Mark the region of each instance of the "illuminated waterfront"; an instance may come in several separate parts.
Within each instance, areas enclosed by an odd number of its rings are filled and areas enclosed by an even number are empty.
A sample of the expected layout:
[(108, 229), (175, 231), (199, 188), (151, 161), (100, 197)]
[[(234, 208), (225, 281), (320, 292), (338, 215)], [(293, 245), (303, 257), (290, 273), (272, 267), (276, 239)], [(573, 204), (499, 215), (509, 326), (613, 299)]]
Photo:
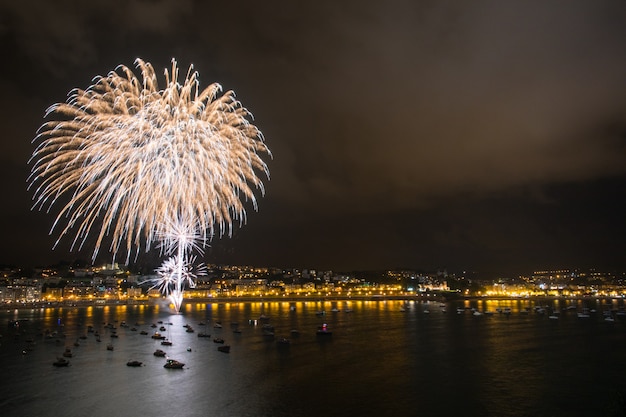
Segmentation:
[[(10, 416), (54, 415), (77, 416), (110, 416), (167, 414), (181, 416), (297, 416), (342, 415), (587, 416), (608, 414), (626, 388), (623, 376), (626, 359), (621, 353), (626, 339), (626, 317), (621, 316), (624, 300), (478, 300), (449, 303), (391, 300), (383, 301), (343, 300), (333, 301), (186, 303), (178, 316), (164, 305), (130, 305), (3, 310), (2, 321), (21, 320), (19, 328), (3, 327), (0, 355), (3, 372), (3, 408)], [(181, 372), (163, 369), (164, 359), (152, 356), (160, 343), (139, 331), (155, 332), (149, 325), (162, 321), (172, 346), (163, 348), (171, 357), (187, 364)], [(72, 348), (71, 367), (58, 369), (51, 365), (67, 344)], [(220, 353), (210, 338), (198, 338), (199, 331), (223, 338), (231, 347), (231, 354)], [(333, 333), (330, 337), (315, 336), (316, 329), (325, 322)], [(266, 335), (259, 317), (267, 316), (275, 337)], [(103, 336), (100, 344), (87, 329), (90, 324)], [(577, 313), (585, 308), (595, 311), (586, 319), (578, 318)], [(45, 338), (46, 330), (65, 334), (65, 338)], [(130, 359), (144, 362), (140, 369), (125, 366)], [(603, 310), (612, 311), (615, 321), (609, 323), (604, 320)], [(119, 338), (111, 339), (108, 323), (115, 327)], [(289, 346), (276, 343), (282, 336), (291, 339)], [(32, 349), (22, 354), (30, 337), (33, 341)], [(184, 324), (192, 325), (196, 333), (187, 333)], [(116, 346), (113, 352), (104, 347), (109, 341)], [(549, 315), (557, 310), (559, 318), (550, 320)], [(233, 333), (235, 321), (242, 333)], [(290, 332), (299, 329), (299, 337)]]

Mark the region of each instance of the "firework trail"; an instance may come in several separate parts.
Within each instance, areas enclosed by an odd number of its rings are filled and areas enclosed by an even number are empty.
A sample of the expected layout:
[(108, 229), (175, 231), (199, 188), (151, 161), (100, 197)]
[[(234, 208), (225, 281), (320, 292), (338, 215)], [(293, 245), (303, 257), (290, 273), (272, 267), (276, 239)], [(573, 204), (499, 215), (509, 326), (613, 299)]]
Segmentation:
[(73, 235), (72, 248), (82, 248), (90, 235), (95, 234), (94, 261), (102, 244), (110, 238), (109, 249), (114, 256), (124, 250), (127, 264), (132, 256), (137, 257), (141, 249), (150, 250), (152, 242), (161, 241), (166, 252), (175, 250), (179, 270), (173, 274), (180, 284), (183, 275), (182, 268), (189, 251), (208, 244), (214, 235), (232, 234), (233, 222), (245, 223), (246, 218), (245, 201), (257, 208), (255, 190), (264, 195), (264, 185), (256, 172), (263, 172), (269, 179), (269, 169), (260, 154), (271, 156), (260, 130), (249, 121), (253, 117), (236, 99), (232, 90), (222, 94), (221, 86), (215, 83), (200, 91), (197, 72), (191, 67), (182, 83), (178, 82), (179, 71), (176, 61), (172, 60), (171, 72), (165, 71), (166, 86), (160, 90), (154, 68), (138, 58), (135, 64), (142, 74), (139, 79), (127, 66), (120, 66), (106, 76), (98, 76), (88, 89), (72, 89), (66, 102), (53, 105), (46, 112), (47, 121), (41, 126), (34, 141), (37, 145), (29, 162), (32, 166), (28, 188), (34, 190), (34, 209), (50, 211), (54, 206), (61, 206), (51, 230), (60, 229), (57, 242), (66, 235)]

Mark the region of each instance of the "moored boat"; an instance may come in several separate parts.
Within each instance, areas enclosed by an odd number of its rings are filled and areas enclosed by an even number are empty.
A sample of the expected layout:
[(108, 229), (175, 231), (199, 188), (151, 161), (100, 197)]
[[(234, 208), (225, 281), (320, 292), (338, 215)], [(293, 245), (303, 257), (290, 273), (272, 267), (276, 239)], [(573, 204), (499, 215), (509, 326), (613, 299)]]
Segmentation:
[(228, 345), (221, 345), (223, 346), (218, 346), (217, 350), (224, 353), (229, 353), (230, 351), (230, 346)]
[(142, 366), (142, 362), (134, 360), (127, 362), (127, 366), (132, 367), (138, 367)]
[(57, 358), (57, 359), (54, 363), (53, 361), (53, 366), (58, 367), (64, 367), (69, 366), (70, 363), (67, 359), (63, 358)]
[(327, 325), (325, 322), (323, 325), (319, 327), (316, 333), (319, 336), (328, 336), (332, 335), (332, 331), (329, 330)]
[(184, 363), (178, 361), (173, 359), (168, 359), (164, 365), (164, 368), (171, 369), (181, 369), (184, 367)]
[(158, 349), (152, 354), (155, 356), (160, 357), (164, 357), (166, 356), (166, 352), (160, 349)]

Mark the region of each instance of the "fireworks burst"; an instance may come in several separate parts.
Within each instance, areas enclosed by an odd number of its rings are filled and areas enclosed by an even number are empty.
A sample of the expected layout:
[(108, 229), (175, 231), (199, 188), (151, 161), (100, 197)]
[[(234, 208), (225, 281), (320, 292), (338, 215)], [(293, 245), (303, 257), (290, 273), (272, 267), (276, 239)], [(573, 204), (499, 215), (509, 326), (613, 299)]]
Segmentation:
[[(260, 154), (271, 154), (259, 129), (249, 121), (252, 117), (230, 91), (220, 95), (222, 88), (217, 82), (200, 91), (197, 73), (191, 67), (181, 85), (178, 81), (177, 61), (172, 60), (171, 72), (165, 71), (166, 87), (159, 89), (155, 71), (150, 64), (138, 59), (135, 64), (142, 74), (138, 79), (128, 67), (120, 66), (106, 76), (96, 77), (90, 88), (72, 90), (66, 102), (53, 105), (46, 112), (47, 122), (42, 125), (34, 141), (38, 143), (31, 158), (32, 169), (28, 189), (34, 189), (34, 208), (50, 210), (53, 206), (62, 205), (50, 231), (61, 228), (56, 245), (63, 236), (73, 234), (72, 249), (83, 246), (90, 235), (96, 234), (93, 256), (94, 261), (104, 241), (110, 239), (110, 250), (114, 257), (123, 249), (128, 263), (132, 254), (137, 257), (141, 249), (149, 250), (153, 242), (161, 241), (167, 252), (176, 247), (179, 267), (188, 251), (206, 245), (214, 235), (232, 234), (233, 221), (246, 222), (244, 202), (248, 201), (257, 209), (255, 190), (264, 195), (264, 185), (257, 172), (262, 172), (269, 178), (268, 168)], [(182, 280), (182, 271), (178, 270), (176, 279)]]
[(195, 288), (196, 284), (195, 280), (200, 276), (206, 275), (206, 267), (202, 264), (195, 266), (196, 256), (181, 258), (178, 256), (172, 256), (164, 261), (160, 267), (156, 269), (157, 278), (145, 281), (153, 285), (149, 289), (157, 288), (163, 294), (169, 298), (178, 312), (182, 303), (185, 284), (190, 288)]

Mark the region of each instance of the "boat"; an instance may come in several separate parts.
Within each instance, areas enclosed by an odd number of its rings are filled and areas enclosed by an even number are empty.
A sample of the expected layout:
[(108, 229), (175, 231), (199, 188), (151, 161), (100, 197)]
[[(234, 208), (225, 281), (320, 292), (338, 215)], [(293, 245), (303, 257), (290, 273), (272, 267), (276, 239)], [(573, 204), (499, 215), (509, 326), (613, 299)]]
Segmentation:
[(165, 336), (161, 335), (159, 332), (155, 332), (151, 337), (152, 339), (159, 340), (164, 340), (165, 338)]
[(213, 339), (214, 343), (223, 344), (225, 343), (224, 339), (219, 338), (215, 338)]
[(141, 333), (139, 334), (144, 335), (148, 335), (148, 332), (144, 330), (143, 330), (139, 332)]
[(173, 359), (168, 359), (165, 364), (164, 367), (164, 368), (171, 369), (182, 369), (184, 365), (184, 363), (178, 361)]
[(58, 367), (64, 367), (69, 366), (70, 363), (67, 359), (63, 358), (57, 358), (57, 359), (54, 363), (53, 361), (53, 366)]
[(112, 351), (114, 350), (114, 346), (110, 343), (108, 343), (106, 348), (108, 349), (106, 350)]
[(332, 331), (329, 330), (326, 323), (323, 324), (323, 325), (319, 327), (316, 333), (319, 336), (328, 336), (332, 335)]
[(224, 353), (229, 353), (230, 351), (230, 346), (228, 345), (221, 345), (223, 346), (218, 346), (217, 350)]
[(279, 345), (290, 345), (290, 343), (291, 343), (289, 339), (284, 337), (280, 337), (276, 342)]
[(133, 361), (129, 361), (127, 362), (127, 366), (132, 367), (138, 367), (142, 366), (142, 362), (134, 360)]
[(196, 335), (200, 338), (209, 338), (211, 335), (207, 333), (201, 332)]
[(160, 357), (164, 357), (166, 356), (166, 352), (160, 349), (158, 349), (152, 354), (155, 356)]
[(72, 353), (70, 348), (66, 348), (62, 355), (63, 355), (63, 357), (71, 358), (72, 357)]
[(172, 344), (172, 342), (166, 339), (161, 342), (161, 345), (167, 346), (171, 346)]

